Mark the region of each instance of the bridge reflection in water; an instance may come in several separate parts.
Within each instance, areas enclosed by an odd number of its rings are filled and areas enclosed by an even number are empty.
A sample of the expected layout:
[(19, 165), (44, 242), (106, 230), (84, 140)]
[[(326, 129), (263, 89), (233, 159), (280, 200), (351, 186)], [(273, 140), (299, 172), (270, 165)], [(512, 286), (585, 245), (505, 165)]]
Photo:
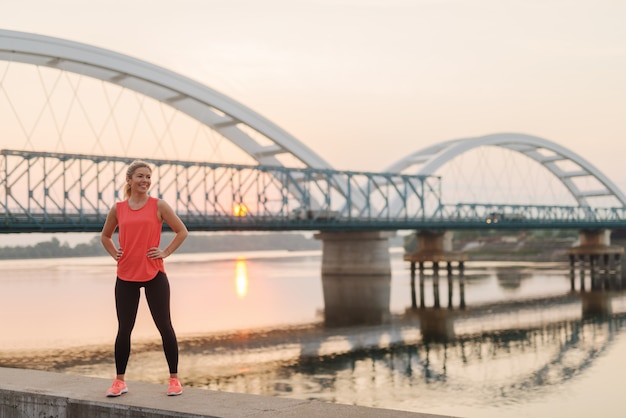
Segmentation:
[[(209, 343), (196, 353), (183, 349), (184, 354), (194, 365), (193, 385), (209, 389), (243, 392), (421, 411), (439, 402), (447, 402), (442, 392), (459, 394), (458, 404), (507, 402), (514, 398), (517, 402), (557, 386), (583, 373), (607, 349), (614, 338), (626, 325), (626, 312), (597, 316), (583, 315), (582, 309), (585, 293), (573, 293), (539, 300), (486, 305), (464, 311), (432, 308), (424, 308), (424, 312), (447, 312), (457, 321), (456, 332), (441, 340), (424, 338), (422, 316), (404, 315), (392, 318), (389, 325), (338, 328), (317, 328), (292, 330), (284, 335), (274, 332), (246, 336), (246, 342), (233, 338), (215, 345)], [(624, 305), (623, 295), (611, 293), (610, 297), (618, 299), (617, 305)], [(229, 360), (222, 352), (232, 349)]]
[[(186, 385), (208, 389), (411, 410), (419, 412), (448, 413), (437, 409), (444, 405), (458, 405), (455, 415), (470, 416), (461, 409), (478, 403), (480, 408), (495, 408), (512, 401), (524, 404), (544, 395), (552, 387), (560, 389), (565, 382), (583, 374), (608, 349), (615, 338), (626, 326), (626, 296), (618, 289), (563, 290), (551, 297), (480, 304), (470, 289), (491, 274), (470, 269), (464, 279), (470, 295), (464, 307), (460, 306), (459, 276), (452, 276), (452, 304), (442, 303), (435, 307), (433, 274), (426, 269), (423, 275), (424, 305), (413, 307), (407, 293), (405, 313), (390, 313), (388, 303), (376, 305), (376, 298), (383, 294), (388, 299), (388, 280), (382, 277), (359, 282), (357, 277), (331, 281), (334, 295), (341, 295), (350, 302), (342, 313), (340, 300), (329, 301), (326, 325), (322, 323), (282, 328), (180, 338), (181, 365)], [(113, 362), (111, 348), (107, 345), (2, 354), (0, 360), (5, 367), (22, 367), (109, 378)], [(148, 341), (134, 344), (130, 375), (144, 381), (162, 383), (163, 358), (160, 341)], [(496, 267), (497, 286), (504, 289), (516, 289), (523, 286), (536, 267)], [(236, 262), (237, 294), (245, 293), (245, 266)], [(441, 329), (424, 319), (428, 314), (447, 319)], [(441, 295), (447, 295), (449, 279), (441, 280)], [(558, 272), (564, 278), (567, 289), (567, 269)], [(588, 302), (593, 298), (603, 299), (603, 304)], [(348, 326), (356, 317), (361, 324)], [(331, 320), (343, 316), (337, 324)]]
[[(581, 294), (572, 294), (532, 301), (487, 305), (462, 311), (456, 310), (425, 308), (427, 312), (449, 312), (456, 322), (454, 333), (441, 340), (425, 338), (421, 316), (406, 315), (392, 316), (388, 324), (353, 327), (308, 327), (235, 335), (220, 340), (200, 338), (183, 342), (181, 361), (193, 365), (186, 377), (190, 385), (207, 389), (240, 392), (420, 411), (437, 403), (450, 402), (450, 392), (458, 396), (458, 405), (478, 403), (499, 403), (514, 399), (519, 402), (583, 374), (607, 349), (614, 338), (626, 325), (626, 313), (596, 316), (581, 315)], [(143, 370), (158, 366), (158, 345), (152, 351), (138, 354)], [(620, 294), (611, 294), (621, 307), (625, 302)]]
[[(580, 306), (574, 317), (595, 319), (609, 317), (613, 314), (614, 299), (621, 296), (626, 286), (626, 281), (612, 269), (591, 272), (591, 276), (586, 276), (584, 268), (578, 273), (574, 270), (570, 271), (571, 292), (560, 296), (517, 301), (506, 301), (482, 305), (474, 305), (468, 309), (465, 300), (465, 283), (464, 270), (460, 268), (458, 276), (454, 276), (449, 267), (446, 281), (447, 309), (441, 302), (440, 279), (437, 267), (434, 263), (432, 274), (428, 278), (423, 269), (419, 270), (419, 307), (416, 303), (415, 272), (412, 270), (411, 279), (412, 306), (406, 309), (406, 316), (413, 316), (418, 319), (423, 340), (444, 342), (455, 340), (455, 322), (464, 318), (476, 318), (486, 315), (505, 312), (520, 315), (530, 307), (535, 306), (560, 310), (564, 307), (571, 309), (572, 303)], [(531, 278), (533, 274), (512, 265), (511, 267), (499, 267), (496, 271), (496, 277), (500, 286), (504, 288), (509, 287), (515, 288), (520, 286), (523, 280)], [(427, 281), (432, 285), (431, 307), (426, 303)], [(454, 305), (453, 300), (458, 300), (458, 307)]]

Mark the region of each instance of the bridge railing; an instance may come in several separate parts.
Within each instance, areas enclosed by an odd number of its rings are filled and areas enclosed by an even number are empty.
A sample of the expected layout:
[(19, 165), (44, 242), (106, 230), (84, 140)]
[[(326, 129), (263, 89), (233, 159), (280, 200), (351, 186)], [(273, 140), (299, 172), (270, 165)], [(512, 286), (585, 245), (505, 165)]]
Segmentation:
[(462, 229), (469, 225), (476, 227), (482, 223), (484, 228), (504, 229), (510, 229), (571, 228), (575, 229), (584, 228), (626, 228), (626, 207), (611, 207), (607, 208), (584, 206), (521, 205), (507, 204), (459, 203), (457, 204), (442, 204), (440, 221), (446, 224), (446, 228), (453, 228)]
[[(284, 230), (352, 229), (394, 229), (391, 224), (411, 224), (435, 217), (441, 209), (440, 177), (296, 168), (220, 164), (170, 160), (145, 159), (153, 168), (151, 194), (167, 200), (191, 230)], [(127, 168), (133, 158), (25, 151), (1, 150), (0, 155), (0, 223), (3, 232), (34, 231), (93, 231), (100, 230), (110, 207), (121, 198)], [(392, 200), (403, 204), (391, 205)]]

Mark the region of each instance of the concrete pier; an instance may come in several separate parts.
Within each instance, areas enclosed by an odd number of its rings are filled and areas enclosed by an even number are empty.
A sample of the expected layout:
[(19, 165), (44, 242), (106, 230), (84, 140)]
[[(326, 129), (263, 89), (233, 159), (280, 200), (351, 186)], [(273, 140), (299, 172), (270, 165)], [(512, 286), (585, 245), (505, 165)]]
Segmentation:
[(33, 418), (37, 417), (56, 418), (114, 417), (120, 418), (143, 417), (147, 418), (186, 417), (335, 417), (443, 418), (439, 415), (426, 414), (328, 403), (323, 402), (221, 392), (189, 388), (185, 388), (182, 396), (170, 397), (165, 395), (166, 386), (139, 382), (128, 382), (129, 392), (117, 398), (105, 398), (104, 392), (112, 382), (105, 379), (21, 369), (0, 368), (0, 418)]
[(322, 240), (323, 246), (321, 270), (324, 300), (324, 321), (327, 326), (370, 325), (385, 323), (389, 317), (391, 274), (391, 262), (389, 252), (389, 238), (395, 235), (395, 232), (378, 231), (368, 232), (323, 232), (316, 234), (315, 238)]
[(395, 232), (380, 231), (364, 232), (354, 231), (356, 232), (321, 232), (315, 235), (315, 238), (321, 240), (323, 244), (322, 251), (322, 274), (335, 275), (372, 276), (381, 275), (385, 276), (391, 274), (391, 265), (389, 253), (389, 238), (395, 236)]
[(588, 271), (590, 276), (591, 284), (590, 288), (594, 290), (600, 288), (607, 287), (611, 279), (619, 279), (621, 289), (622, 275), (622, 256), (624, 252), (624, 247), (610, 244), (610, 231), (606, 230), (582, 230), (579, 234), (579, 244), (569, 249), (568, 253), (570, 261), (571, 288), (575, 291), (575, 275), (578, 262), (578, 269), (580, 273), (580, 290), (585, 290), (585, 272)]
[[(448, 307), (452, 309), (453, 289), (454, 285), (453, 274), (453, 262), (458, 262), (459, 308), (465, 308), (464, 289), (465, 285), (464, 270), (464, 263), (468, 258), (466, 253), (452, 251), (452, 233), (448, 231), (416, 231), (417, 250), (404, 255), (403, 259), (410, 262), (412, 310), (418, 309), (415, 282), (417, 265), (419, 269), (419, 280), (420, 298), (419, 309), (425, 309), (425, 295), (424, 290), (426, 261), (432, 264), (432, 276), (434, 308), (441, 308), (439, 291), (440, 273), (440, 263), (446, 263), (446, 267), (448, 286)], [(443, 334), (448, 333), (444, 330)]]
[[(419, 274), (419, 307), (418, 307), (416, 294), (417, 292), (415, 284), (416, 275), (414, 270), (411, 270), (411, 310), (426, 309), (426, 299), (425, 288), (426, 276), (423, 269), (420, 269)], [(433, 306), (431, 307), (438, 309), (442, 307), (441, 300), (439, 269), (435, 264), (432, 278)], [(466, 309), (465, 296), (465, 283), (464, 270), (461, 268), (459, 272), (458, 280), (458, 308), (462, 309)], [(447, 275), (447, 305), (448, 309), (453, 309), (454, 289), (454, 279), (450, 268)]]
[(446, 263), (447, 270), (451, 272), (453, 262), (457, 262), (459, 270), (462, 271), (464, 267), (464, 263), (468, 258), (466, 253), (452, 251), (452, 233), (449, 231), (419, 231), (416, 233), (417, 243), (417, 250), (412, 253), (404, 254), (404, 260), (411, 262), (411, 271), (414, 272), (417, 264), (420, 271), (424, 270), (426, 262), (431, 262), (434, 270), (439, 270), (439, 263)]

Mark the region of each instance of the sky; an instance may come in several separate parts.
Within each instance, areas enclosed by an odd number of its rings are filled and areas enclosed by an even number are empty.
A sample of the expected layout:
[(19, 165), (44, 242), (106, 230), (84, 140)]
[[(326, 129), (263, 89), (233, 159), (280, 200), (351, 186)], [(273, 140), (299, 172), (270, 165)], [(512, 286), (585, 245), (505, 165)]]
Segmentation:
[(626, 99), (626, 1), (604, 0), (220, 0), (2, 0), (0, 28), (65, 38), (127, 54), (188, 76), (242, 103), (291, 133), (339, 170), (380, 171), (410, 153), (445, 140), (504, 132), (516, 132), (538, 136), (565, 146), (594, 164), (625, 191), (626, 185), (622, 168), (626, 149), (624, 116)]

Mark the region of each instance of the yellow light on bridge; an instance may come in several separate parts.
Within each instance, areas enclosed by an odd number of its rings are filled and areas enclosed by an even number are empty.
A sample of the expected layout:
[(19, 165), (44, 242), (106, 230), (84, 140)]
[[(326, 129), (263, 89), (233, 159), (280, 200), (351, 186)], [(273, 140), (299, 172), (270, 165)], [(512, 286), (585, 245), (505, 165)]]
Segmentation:
[(242, 203), (240, 204), (235, 204), (233, 207), (233, 215), (236, 217), (243, 217), (247, 215), (248, 209), (246, 205)]

